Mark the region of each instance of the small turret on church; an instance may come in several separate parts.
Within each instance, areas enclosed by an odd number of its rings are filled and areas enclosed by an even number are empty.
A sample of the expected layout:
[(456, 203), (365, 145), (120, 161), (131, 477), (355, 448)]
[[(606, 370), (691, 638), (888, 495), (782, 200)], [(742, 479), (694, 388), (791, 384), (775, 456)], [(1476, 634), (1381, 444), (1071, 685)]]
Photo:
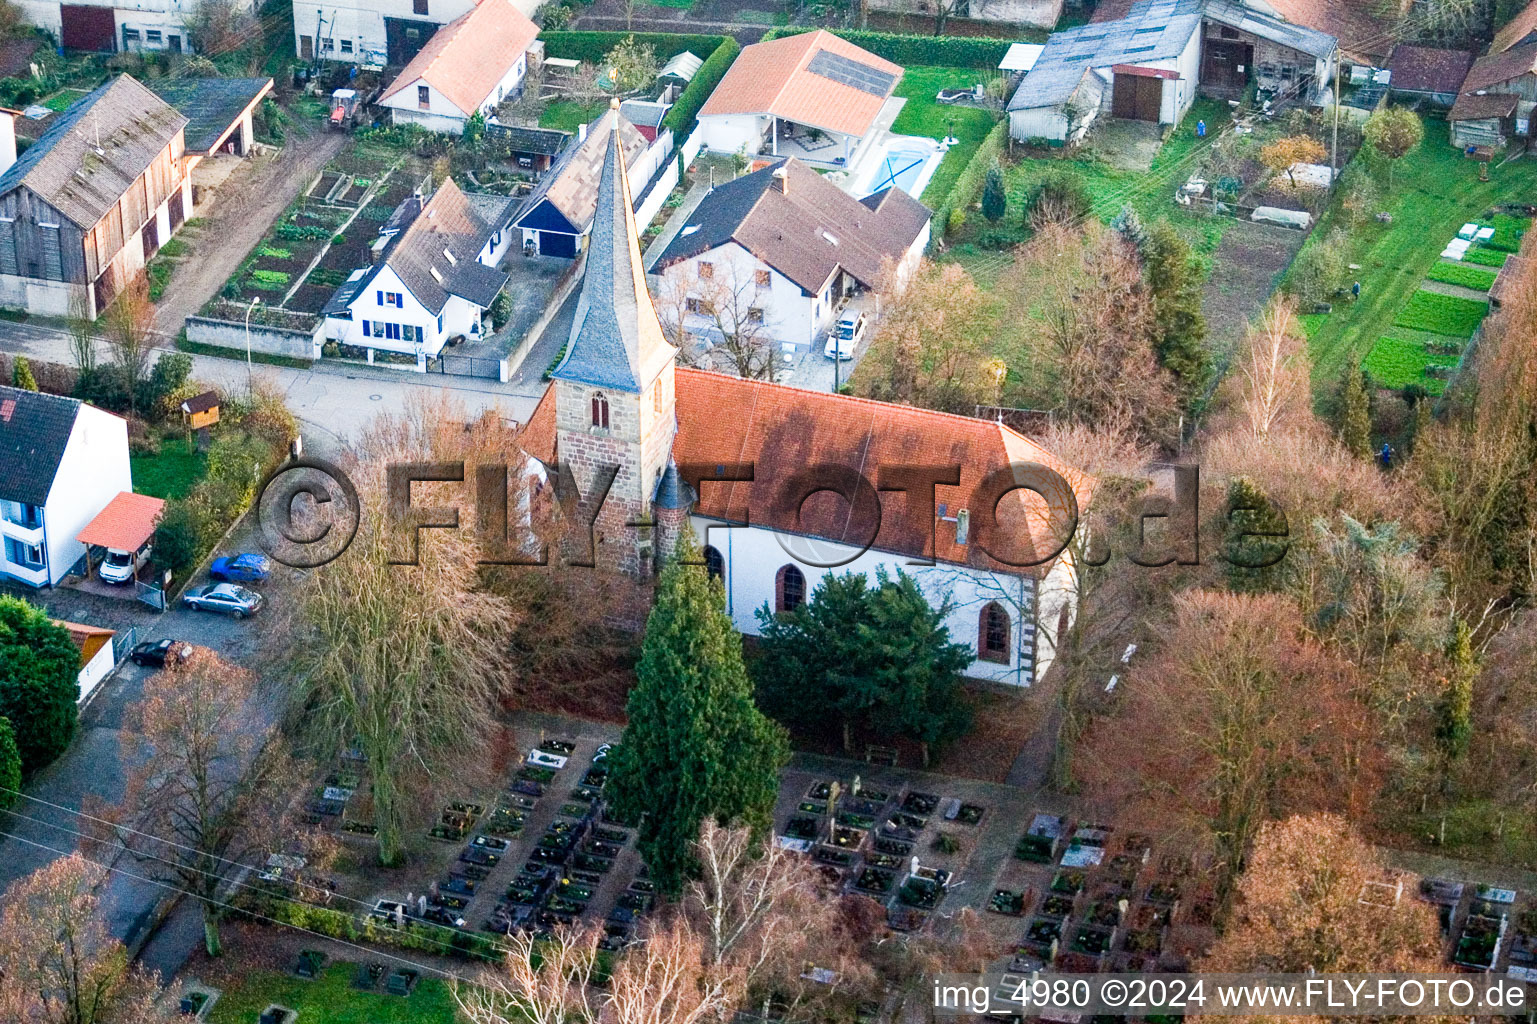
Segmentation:
[(604, 158), (578, 302), (564, 358), (551, 375), (556, 393), (556, 443), (559, 462), (568, 467), (584, 499), (591, 499), (603, 477), (617, 470), (593, 530), (596, 566), (638, 577), (650, 575), (659, 556), (676, 543), (677, 509), (662, 510), (668, 521), (659, 531), (653, 501), (662, 490), (673, 505), (688, 486), (659, 488), (670, 461), (676, 429), (674, 378), (675, 348), (666, 340), (645, 283), (629, 185), (618, 133), (620, 118), (616, 99), (608, 116), (610, 133)]

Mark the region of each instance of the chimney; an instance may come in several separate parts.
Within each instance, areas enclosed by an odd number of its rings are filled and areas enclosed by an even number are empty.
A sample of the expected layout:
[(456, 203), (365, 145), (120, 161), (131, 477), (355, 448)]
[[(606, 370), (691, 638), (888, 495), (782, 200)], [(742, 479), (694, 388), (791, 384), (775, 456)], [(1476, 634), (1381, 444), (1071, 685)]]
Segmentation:
[(17, 156), (14, 121), (17, 112), (0, 108), (0, 173), (4, 173), (8, 169), (16, 162)]
[(782, 165), (771, 173), (776, 188), (784, 194), (788, 194), (787, 184), (788, 180), (788, 173), (786, 165)]

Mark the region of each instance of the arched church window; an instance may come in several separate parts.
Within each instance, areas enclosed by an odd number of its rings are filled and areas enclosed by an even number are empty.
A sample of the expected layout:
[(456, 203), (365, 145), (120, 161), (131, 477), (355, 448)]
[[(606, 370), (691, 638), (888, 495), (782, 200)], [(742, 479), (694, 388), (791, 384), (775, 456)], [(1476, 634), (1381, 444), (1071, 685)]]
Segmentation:
[(610, 424), (608, 399), (599, 391), (592, 396), (592, 426), (608, 429)]

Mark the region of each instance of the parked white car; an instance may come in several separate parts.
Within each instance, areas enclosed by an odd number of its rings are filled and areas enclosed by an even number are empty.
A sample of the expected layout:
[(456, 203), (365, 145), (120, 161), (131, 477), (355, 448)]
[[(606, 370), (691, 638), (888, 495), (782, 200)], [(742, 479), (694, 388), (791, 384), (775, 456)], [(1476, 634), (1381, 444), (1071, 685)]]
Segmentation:
[(152, 544), (148, 542), (135, 552), (109, 548), (98, 570), (98, 575), (102, 581), (115, 584), (124, 584), (134, 579), (138, 571), (148, 562), (153, 550)]
[(869, 327), (868, 317), (861, 311), (846, 311), (830, 332), (824, 351), (826, 358), (845, 361), (853, 358), (859, 346), (864, 339)]

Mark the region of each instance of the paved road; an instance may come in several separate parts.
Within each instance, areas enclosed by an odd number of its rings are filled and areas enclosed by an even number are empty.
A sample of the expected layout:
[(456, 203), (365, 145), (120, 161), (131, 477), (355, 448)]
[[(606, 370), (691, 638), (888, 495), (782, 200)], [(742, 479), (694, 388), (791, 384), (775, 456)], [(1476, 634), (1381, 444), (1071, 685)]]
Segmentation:
[[(506, 385), (490, 380), (418, 373), (348, 363), (318, 362), (310, 370), (255, 364), (249, 371), (253, 377), (271, 382), (285, 395), (290, 409), (300, 420), (306, 446), (327, 449), (356, 436), (380, 411), (400, 411), (412, 395), (448, 390), (474, 415), (489, 408), (522, 422), (530, 415), (546, 385), (539, 377)], [(47, 325), (0, 321), (0, 351), (68, 365), (72, 363), (67, 332)], [(193, 357), (193, 377), (226, 390), (246, 387), (248, 368), (242, 360), (199, 355)], [(108, 357), (103, 345), (101, 357)]]
[[(152, 880), (154, 867), (79, 835), (90, 830), (77, 812), (94, 801), (113, 803), (121, 799), (126, 771), (121, 740), (131, 734), (134, 707), (142, 700), (145, 683), (156, 671), (126, 662), (102, 687), (83, 711), (76, 740), (60, 758), (31, 781), (13, 814), (0, 827), (10, 837), (0, 837), (0, 889), (64, 853), (78, 849), (90, 859), (116, 865), (102, 894), (105, 917), (113, 933), (126, 941), (142, 930), (145, 916), (169, 890)], [(213, 649), (229, 660), (253, 668), (276, 657), (276, 642), (254, 622), (238, 623), (224, 617), (175, 607), (161, 614), (133, 600), (115, 600), (60, 587), (50, 591), (17, 591), (29, 600), (44, 605), (53, 616), (124, 631), (136, 628), (139, 640), (173, 637)], [(169, 975), (202, 936), (194, 904), (191, 929), (172, 929), (177, 941), (164, 943), (151, 967)], [(282, 695), (268, 691), (248, 709), (248, 725), (252, 732), (265, 732), (273, 726), (282, 706)], [(293, 570), (279, 570), (291, 574), (268, 583), (277, 596), (298, 577)]]

